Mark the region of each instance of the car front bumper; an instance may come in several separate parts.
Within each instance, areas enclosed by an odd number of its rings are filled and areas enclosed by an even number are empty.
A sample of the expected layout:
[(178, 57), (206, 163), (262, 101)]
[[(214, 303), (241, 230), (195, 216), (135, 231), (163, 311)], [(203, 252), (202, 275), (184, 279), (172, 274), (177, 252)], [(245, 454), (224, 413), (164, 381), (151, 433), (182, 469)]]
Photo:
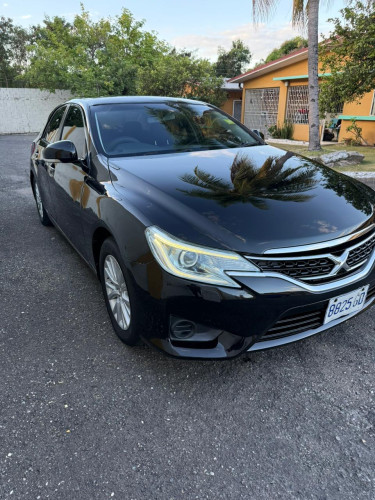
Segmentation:
[[(157, 268), (156, 261), (145, 267), (151, 266), (144, 275), (142, 290), (144, 300), (149, 301), (147, 308), (150, 313), (149, 329), (145, 330), (143, 340), (148, 344), (174, 357), (206, 359), (222, 359), (235, 357), (245, 352), (266, 349), (291, 343), (331, 328), (357, 315), (356, 313), (339, 318), (327, 324), (323, 324), (325, 312), (331, 299), (369, 285), (366, 302), (360, 313), (375, 303), (375, 253), (363, 269), (347, 278), (319, 286), (312, 286), (300, 281), (287, 279), (280, 275), (266, 275), (258, 273), (233, 277), (241, 288), (217, 287), (177, 278)], [(176, 338), (170, 329), (175, 320), (189, 321), (195, 325), (197, 333), (190, 338), (182, 339)]]

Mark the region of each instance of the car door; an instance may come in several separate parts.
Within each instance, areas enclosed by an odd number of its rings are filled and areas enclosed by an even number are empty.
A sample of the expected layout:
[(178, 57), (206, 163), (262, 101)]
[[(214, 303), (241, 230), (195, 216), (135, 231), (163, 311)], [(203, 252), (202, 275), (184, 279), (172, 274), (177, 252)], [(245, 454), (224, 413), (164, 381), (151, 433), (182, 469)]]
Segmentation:
[(60, 136), (60, 140), (68, 140), (74, 143), (78, 156), (78, 160), (72, 163), (49, 162), (52, 171), (50, 187), (50, 194), (53, 202), (52, 207), (52, 216), (59, 227), (80, 253), (85, 257), (86, 255), (82, 222), (82, 213), (81, 200), (84, 183), (88, 170), (87, 142), (84, 118), (81, 108), (76, 105), (70, 105), (64, 119)]
[(52, 113), (42, 134), (38, 141), (34, 152), (32, 156), (37, 174), (38, 184), (44, 206), (48, 213), (48, 214), (52, 215), (53, 209), (53, 203), (50, 191), (51, 175), (54, 172), (51, 172), (49, 164), (43, 159), (43, 151), (49, 144), (58, 140), (59, 136), (60, 128), (67, 106), (65, 105), (59, 107)]

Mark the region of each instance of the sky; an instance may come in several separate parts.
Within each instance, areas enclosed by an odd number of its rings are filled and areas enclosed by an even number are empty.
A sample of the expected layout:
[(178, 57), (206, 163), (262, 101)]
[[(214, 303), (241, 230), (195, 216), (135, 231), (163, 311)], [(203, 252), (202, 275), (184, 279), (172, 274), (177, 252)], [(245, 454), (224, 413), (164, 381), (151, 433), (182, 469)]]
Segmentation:
[[(216, 60), (218, 45), (228, 51), (233, 40), (240, 38), (250, 49), (253, 55), (251, 65), (266, 57), (272, 49), (277, 47), (284, 41), (298, 35), (307, 35), (290, 25), (292, 0), (280, 0), (277, 8), (267, 21), (254, 25), (252, 15), (251, 0), (183, 0), (108, 0), (84, 0), (84, 5), (94, 19), (118, 15), (123, 7), (129, 9), (137, 20), (145, 19), (145, 29), (157, 31), (160, 38), (181, 49), (196, 50), (198, 56)], [(46, 14), (51, 17), (57, 15), (71, 21), (80, 10), (80, 0), (64, 0), (60, 2), (48, 0), (0, 0), (0, 15), (12, 18), (16, 24), (27, 26), (40, 23)], [(339, 16), (339, 10), (345, 6), (345, 0), (321, 1), (319, 33), (329, 34), (331, 25), (327, 22), (327, 18)]]

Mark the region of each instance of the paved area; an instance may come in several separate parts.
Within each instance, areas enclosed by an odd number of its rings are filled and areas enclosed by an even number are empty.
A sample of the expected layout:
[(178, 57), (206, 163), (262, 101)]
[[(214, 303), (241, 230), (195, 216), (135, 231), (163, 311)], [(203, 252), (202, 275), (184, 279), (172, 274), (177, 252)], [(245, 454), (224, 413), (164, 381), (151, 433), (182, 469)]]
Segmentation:
[[(278, 144), (291, 145), (299, 145), (308, 146), (310, 142), (306, 141), (300, 141), (287, 139), (283, 139), (277, 138), (278, 139), (271, 138), (267, 138), (266, 141), (272, 145), (274, 143)], [(322, 141), (320, 142), (321, 146), (329, 146), (333, 144), (332, 141)]]
[(374, 311), (367, 311), (359, 317), (330, 331), (299, 343), (275, 350), (250, 354), (230, 362), (196, 362), (170, 359), (148, 348), (128, 348), (115, 337), (108, 320), (98, 281), (81, 259), (57, 231), (40, 226), (28, 182), (28, 159), (31, 136), (1, 136), (0, 141), (0, 494), (1, 499), (133, 500), (154, 499), (320, 499), (375, 499), (375, 436), (374, 375), (375, 329)]
[(371, 172), (362, 171), (358, 172), (345, 172), (345, 174), (355, 178), (365, 183), (375, 190), (375, 172)]

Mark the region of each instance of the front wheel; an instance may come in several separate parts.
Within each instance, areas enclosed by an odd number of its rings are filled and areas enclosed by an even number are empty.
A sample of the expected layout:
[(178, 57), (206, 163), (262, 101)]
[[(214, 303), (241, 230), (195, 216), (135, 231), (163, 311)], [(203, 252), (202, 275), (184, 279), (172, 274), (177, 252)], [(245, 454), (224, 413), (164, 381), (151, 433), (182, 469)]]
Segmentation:
[(140, 343), (140, 336), (139, 309), (133, 289), (130, 277), (124, 265), (118, 248), (115, 242), (112, 238), (108, 238), (103, 244), (101, 248), (99, 266), (100, 278), (103, 292), (108, 312), (114, 329), (119, 338), (125, 343), (132, 346), (136, 345)]
[(52, 223), (44, 207), (40, 193), (38, 185), (34, 177), (33, 182), (33, 191), (36, 204), (39, 217), (42, 224), (46, 226), (50, 226), (53, 224)]

